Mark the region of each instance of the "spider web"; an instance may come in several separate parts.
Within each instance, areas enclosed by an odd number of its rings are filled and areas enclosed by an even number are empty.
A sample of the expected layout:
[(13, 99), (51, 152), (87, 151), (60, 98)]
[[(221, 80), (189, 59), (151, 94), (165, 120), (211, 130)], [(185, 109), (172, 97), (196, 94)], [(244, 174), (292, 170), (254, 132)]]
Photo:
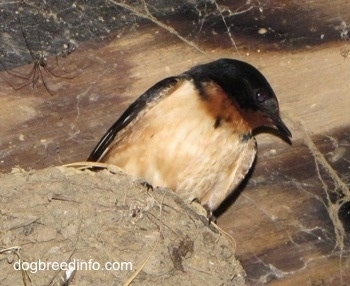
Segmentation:
[[(168, 1), (121, 1), (107, 0), (87, 1), (83, 0), (73, 1), (45, 1), (5, 1), (0, 3), (0, 59), (8, 69), (31, 62), (31, 58), (25, 45), (21, 29), (25, 30), (31, 50), (35, 53), (44, 51), (46, 55), (56, 55), (66, 53), (69, 48), (78, 46), (81, 42), (92, 41), (102, 41), (117, 34), (151, 22), (168, 31), (197, 50), (203, 52), (200, 47), (202, 42), (216, 34), (226, 33), (226, 41), (220, 44), (231, 45), (239, 56), (239, 48), (234, 35), (253, 37), (263, 42), (276, 42), (294, 47), (301, 45), (320, 42), (323, 34), (327, 34), (329, 40), (347, 35), (347, 26), (345, 21), (336, 20), (333, 25), (327, 25), (316, 19), (312, 20), (312, 28), (304, 30), (305, 23), (310, 20), (302, 13), (307, 8), (293, 4), (272, 4), (269, 0), (260, 1), (256, 0), (226, 1), (205, 0), (201, 1), (186, 0)], [(287, 8), (291, 13), (280, 12)], [(171, 25), (166, 23), (175, 18)]]

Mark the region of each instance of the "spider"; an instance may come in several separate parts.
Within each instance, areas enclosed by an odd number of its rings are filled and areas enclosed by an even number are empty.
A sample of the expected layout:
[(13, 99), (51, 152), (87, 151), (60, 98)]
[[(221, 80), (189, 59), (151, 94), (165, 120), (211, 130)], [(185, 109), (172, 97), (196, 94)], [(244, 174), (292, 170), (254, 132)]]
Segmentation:
[[(40, 79), (45, 88), (50, 95), (54, 95), (54, 93), (49, 87), (47, 83), (45, 78), (45, 74), (48, 74), (55, 78), (72, 79), (78, 75), (69, 75), (59, 74), (54, 71), (58, 66), (58, 58), (56, 54), (56, 62), (53, 66), (49, 66), (48, 62), (46, 57), (42, 51), (38, 55), (33, 52), (27, 39), (27, 35), (23, 27), (21, 19), (19, 17), (20, 26), (22, 35), (27, 49), (30, 55), (33, 60), (32, 62), (33, 66), (28, 74), (24, 74), (20, 72), (7, 70), (4, 64), (0, 60), (0, 64), (1, 64), (6, 73), (19, 79), (20, 79), (20, 83), (15, 83), (8, 78), (4, 76), (2, 76), (5, 81), (15, 90), (19, 90), (27, 86), (32, 85), (33, 90), (37, 85), (37, 84)], [(65, 57), (74, 51), (76, 47), (72, 48), (69, 45), (70, 49), (69, 52), (64, 54), (64, 58)]]

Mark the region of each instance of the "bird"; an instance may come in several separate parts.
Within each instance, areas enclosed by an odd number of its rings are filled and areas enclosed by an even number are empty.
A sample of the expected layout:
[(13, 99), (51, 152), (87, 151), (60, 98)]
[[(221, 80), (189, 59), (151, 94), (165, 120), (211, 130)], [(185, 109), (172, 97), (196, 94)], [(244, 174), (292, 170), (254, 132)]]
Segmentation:
[(254, 131), (262, 127), (276, 130), (279, 136), (289, 139), (292, 135), (280, 116), (278, 100), (272, 88), (262, 73), (249, 63), (235, 59), (223, 58), (211, 62), (195, 66), (179, 75), (165, 78), (152, 86), (131, 104), (105, 134), (93, 150), (86, 161), (99, 162), (116, 165), (129, 174), (141, 178), (151, 186), (170, 188), (181, 198), (189, 203), (197, 200), (207, 211), (209, 216), (231, 195), (245, 177), (255, 161), (257, 146)]

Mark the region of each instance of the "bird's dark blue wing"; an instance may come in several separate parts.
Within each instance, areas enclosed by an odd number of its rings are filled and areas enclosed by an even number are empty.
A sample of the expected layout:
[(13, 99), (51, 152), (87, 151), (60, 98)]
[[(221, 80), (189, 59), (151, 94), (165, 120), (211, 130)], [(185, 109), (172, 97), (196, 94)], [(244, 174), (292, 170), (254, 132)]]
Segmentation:
[(168, 89), (177, 84), (180, 78), (178, 77), (170, 77), (160, 81), (153, 86), (144, 93), (130, 105), (116, 122), (112, 126), (106, 133), (99, 142), (91, 153), (87, 160), (93, 162), (99, 161), (104, 155), (105, 151), (112, 142), (118, 133), (132, 122), (137, 116), (146, 106), (152, 102), (156, 101), (165, 94)]

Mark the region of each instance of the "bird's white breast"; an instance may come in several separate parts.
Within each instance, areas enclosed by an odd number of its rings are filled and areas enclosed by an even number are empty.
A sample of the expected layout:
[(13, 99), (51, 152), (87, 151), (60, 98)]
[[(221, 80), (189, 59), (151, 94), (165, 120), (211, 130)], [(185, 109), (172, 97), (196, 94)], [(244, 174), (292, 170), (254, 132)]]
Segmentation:
[(207, 99), (201, 98), (191, 82), (185, 81), (172, 94), (164, 98), (152, 107), (140, 118), (130, 128), (123, 136), (116, 145), (112, 146), (106, 157), (103, 161), (114, 164), (122, 168), (128, 173), (143, 178), (154, 187), (159, 186), (172, 188), (185, 200), (199, 199), (202, 204), (207, 204), (210, 209), (216, 209), (220, 204), (242, 180), (253, 163), (256, 151), (256, 145), (254, 137), (245, 141), (241, 139), (241, 129), (247, 128), (239, 117), (222, 121), (219, 127), (214, 127), (216, 118), (213, 114), (217, 108), (212, 107), (214, 103)]

